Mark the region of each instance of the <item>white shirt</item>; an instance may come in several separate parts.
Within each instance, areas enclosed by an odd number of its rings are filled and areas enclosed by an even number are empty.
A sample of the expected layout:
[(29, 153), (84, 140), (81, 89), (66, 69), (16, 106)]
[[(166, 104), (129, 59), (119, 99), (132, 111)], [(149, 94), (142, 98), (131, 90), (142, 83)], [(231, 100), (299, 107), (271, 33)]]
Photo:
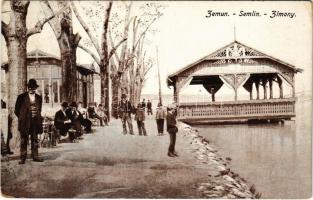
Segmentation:
[(28, 93), (29, 95), (30, 101), (33, 102), (35, 101), (35, 94), (32, 94)]

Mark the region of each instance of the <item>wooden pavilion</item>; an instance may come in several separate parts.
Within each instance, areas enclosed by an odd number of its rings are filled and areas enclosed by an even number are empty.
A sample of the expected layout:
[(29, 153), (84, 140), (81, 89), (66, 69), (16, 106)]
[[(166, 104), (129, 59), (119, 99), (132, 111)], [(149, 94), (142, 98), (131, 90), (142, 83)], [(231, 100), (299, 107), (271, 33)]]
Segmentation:
[[(259, 120), (267, 120), (276, 121), (284, 119), (289, 119), (295, 116), (295, 74), (302, 71), (301, 69), (247, 46), (237, 41), (235, 41), (230, 44), (170, 75), (167, 80), (168, 86), (173, 86), (174, 90), (174, 101), (179, 105), (178, 115), (178, 119), (189, 123), (196, 122), (215, 122), (236, 121)], [(179, 98), (181, 89), (187, 85), (202, 85), (211, 96), (211, 102), (190, 102), (182, 103)], [(215, 95), (223, 85), (224, 83), (234, 90), (234, 101), (215, 101)], [(238, 100), (238, 88), (243, 87), (246, 91), (250, 93), (250, 100)], [(285, 98), (283, 90), (283, 82), (287, 83), (292, 89), (292, 96)], [(279, 98), (273, 98), (273, 84), (277, 84), (279, 88)], [(254, 84), (256, 91), (256, 96), (253, 100), (252, 90)], [(263, 89), (263, 99), (260, 99), (260, 93), (259, 91), (260, 85)]]

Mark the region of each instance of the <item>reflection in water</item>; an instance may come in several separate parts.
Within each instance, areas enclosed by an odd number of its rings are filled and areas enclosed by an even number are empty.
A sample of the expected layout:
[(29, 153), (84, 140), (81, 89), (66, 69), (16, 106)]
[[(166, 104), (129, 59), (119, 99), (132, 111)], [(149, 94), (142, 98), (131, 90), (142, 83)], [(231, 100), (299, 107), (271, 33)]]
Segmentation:
[(297, 109), (297, 116), (295, 121), (286, 121), (284, 125), (273, 124), (253, 125), (231, 125), (209, 126), (196, 126), (202, 136), (206, 137), (219, 151), (222, 156), (232, 158), (231, 165), (232, 170), (237, 172), (251, 183), (255, 184), (258, 191), (262, 193), (262, 198), (307, 198), (311, 196), (311, 107), (310, 100), (306, 102), (298, 102)]

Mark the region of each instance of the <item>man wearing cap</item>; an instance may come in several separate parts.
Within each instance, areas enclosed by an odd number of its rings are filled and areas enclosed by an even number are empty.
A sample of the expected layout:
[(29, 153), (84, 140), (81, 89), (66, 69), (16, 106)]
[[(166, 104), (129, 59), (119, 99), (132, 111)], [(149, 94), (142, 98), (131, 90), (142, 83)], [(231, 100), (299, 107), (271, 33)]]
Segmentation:
[(131, 102), (126, 99), (126, 95), (124, 94), (122, 94), (121, 98), (122, 98), (120, 103), (119, 106), (120, 117), (121, 117), (123, 128), (123, 134), (127, 134), (126, 123), (127, 122), (129, 130), (129, 132), (132, 136), (134, 134), (133, 131), (132, 121), (131, 117), (132, 107)]
[(175, 150), (176, 136), (176, 134), (178, 131), (176, 120), (177, 113), (176, 109), (176, 105), (174, 104), (170, 104), (168, 107), (167, 115), (166, 117), (167, 127), (167, 131), (169, 134), (170, 138), (170, 142), (168, 150), (168, 156), (173, 157), (178, 156), (178, 155)]
[(54, 122), (55, 127), (59, 130), (60, 135), (65, 136), (66, 136), (68, 131), (71, 127), (71, 121), (68, 116), (67, 117), (66, 111), (68, 108), (68, 104), (67, 102), (63, 102), (61, 105), (61, 109), (60, 110), (56, 112)]
[(38, 139), (38, 134), (41, 134), (43, 130), (42, 125), (42, 118), (41, 114), (42, 104), (42, 97), (36, 93), (36, 89), (40, 86), (38, 86), (36, 80), (30, 79), (27, 85), (28, 91), (18, 96), (16, 101), (15, 108), (15, 113), (18, 118), (18, 129), (20, 132), (21, 137), (20, 148), (20, 160), (19, 164), (25, 164), (26, 159), (27, 155), (27, 147), (29, 136), (31, 137), (31, 145), (32, 155), (33, 161), (38, 162), (43, 162), (43, 160), (38, 157), (38, 148), (39, 144)]

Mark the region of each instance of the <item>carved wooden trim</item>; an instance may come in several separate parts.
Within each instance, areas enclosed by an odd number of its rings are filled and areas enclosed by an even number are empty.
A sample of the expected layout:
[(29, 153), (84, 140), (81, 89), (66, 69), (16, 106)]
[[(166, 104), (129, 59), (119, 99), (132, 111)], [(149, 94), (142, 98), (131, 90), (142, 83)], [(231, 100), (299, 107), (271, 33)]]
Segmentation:
[(294, 77), (293, 74), (289, 73), (278, 73), (278, 76), (282, 79), (286, 80), (286, 81), (289, 85), (293, 87), (294, 85), (294, 80), (293, 82)]
[(211, 58), (218, 58), (233, 59), (238, 60), (236, 59), (243, 58), (247, 58), (254, 57), (252, 58), (259, 57), (263, 57), (267, 56), (257, 51), (245, 46), (240, 44), (236, 42), (233, 43), (227, 47), (224, 48), (212, 55)]

